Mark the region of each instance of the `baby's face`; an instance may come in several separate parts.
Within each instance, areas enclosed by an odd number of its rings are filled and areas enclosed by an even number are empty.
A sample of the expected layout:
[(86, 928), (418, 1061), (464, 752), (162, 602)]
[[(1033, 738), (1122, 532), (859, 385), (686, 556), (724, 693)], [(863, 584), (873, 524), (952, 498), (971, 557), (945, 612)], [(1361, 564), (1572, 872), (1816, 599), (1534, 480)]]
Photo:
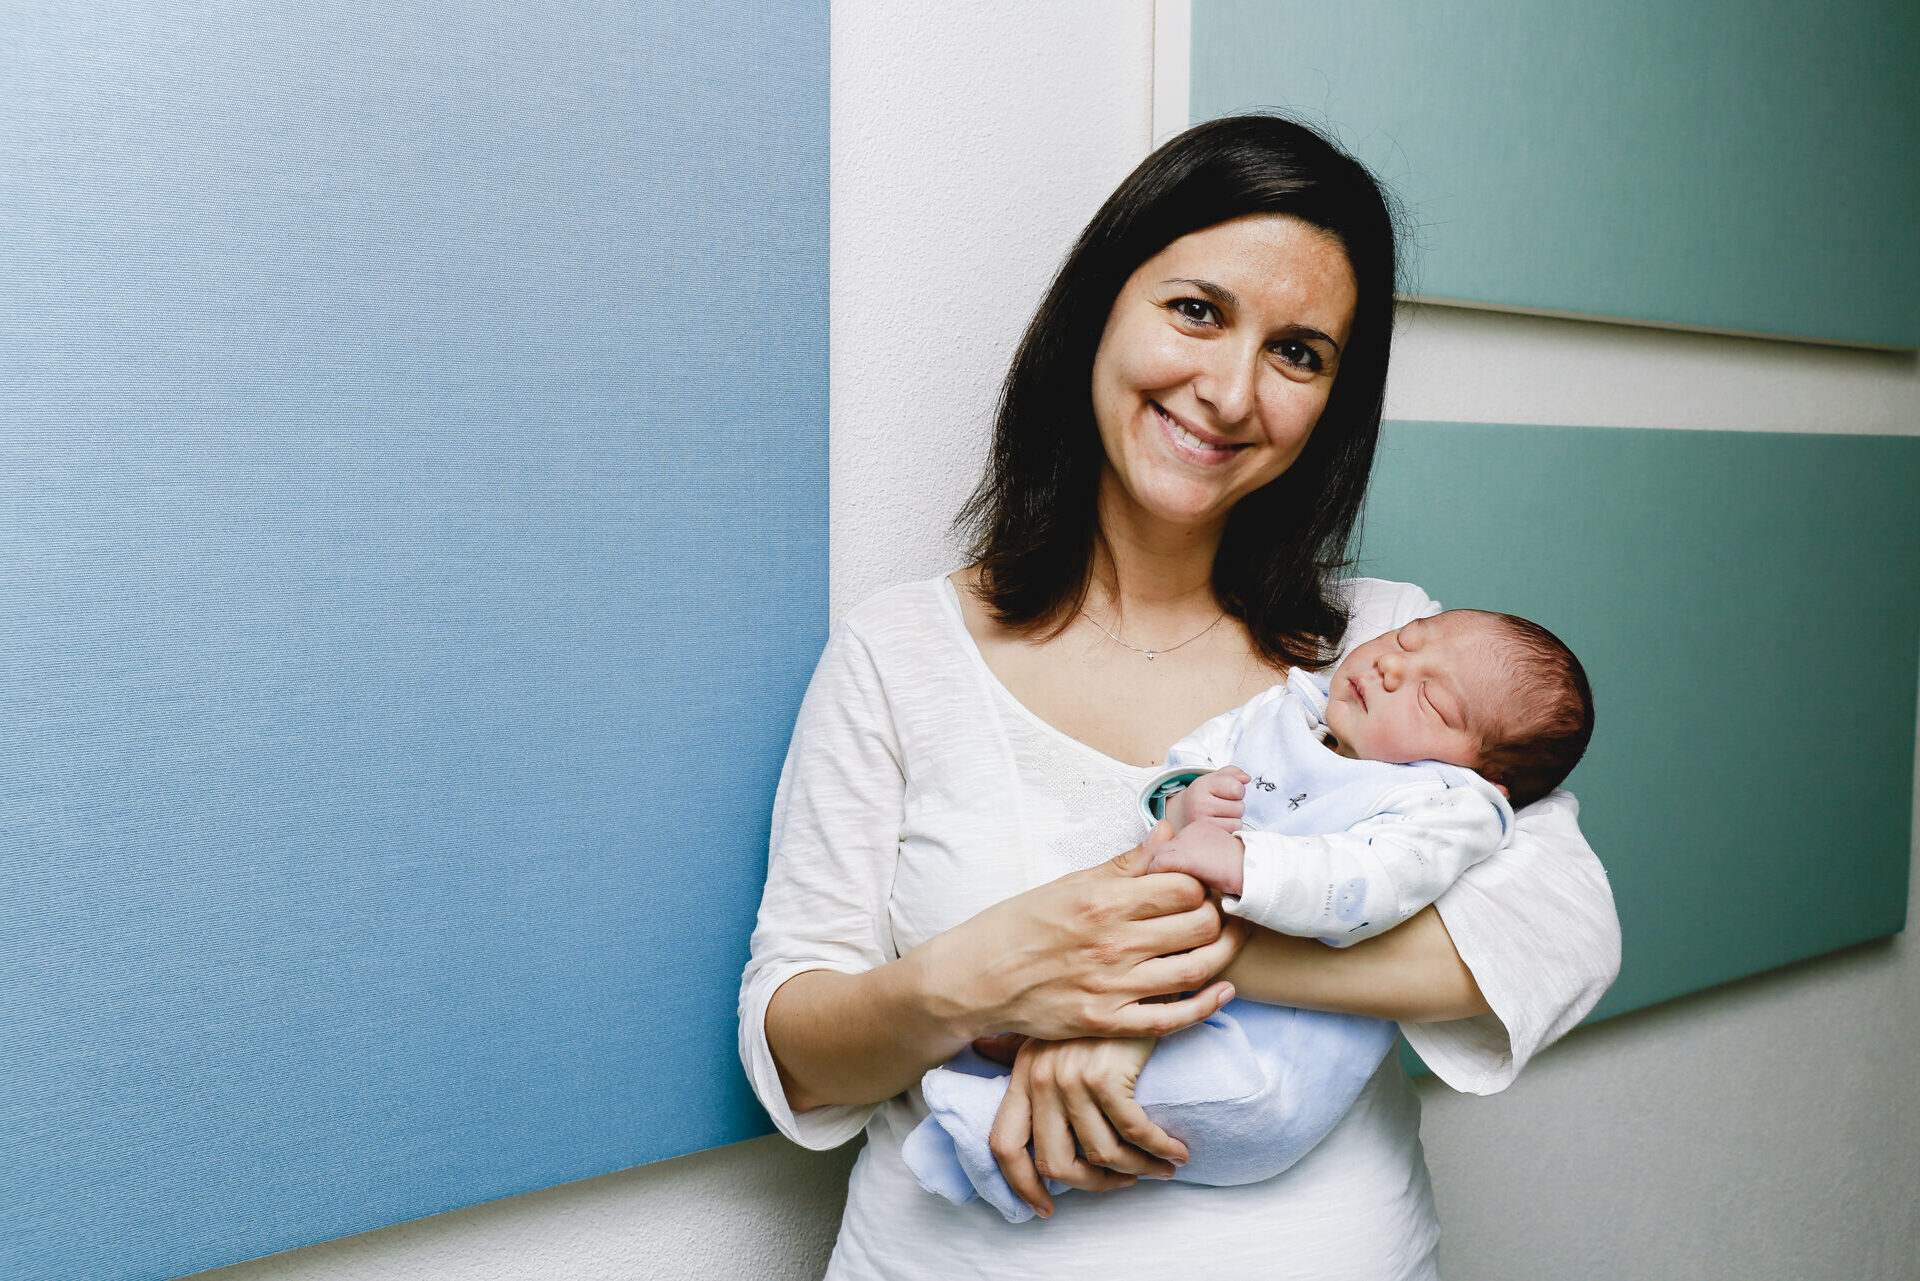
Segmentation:
[(1508, 698), (1498, 668), (1497, 649), (1502, 640), (1497, 622), (1487, 615), (1463, 609), (1416, 621), (1357, 647), (1340, 665), (1332, 680), (1326, 718), (1338, 752), (1349, 757), (1395, 763), (1434, 759), (1471, 768), (1479, 766), (1482, 748), (1506, 713)]

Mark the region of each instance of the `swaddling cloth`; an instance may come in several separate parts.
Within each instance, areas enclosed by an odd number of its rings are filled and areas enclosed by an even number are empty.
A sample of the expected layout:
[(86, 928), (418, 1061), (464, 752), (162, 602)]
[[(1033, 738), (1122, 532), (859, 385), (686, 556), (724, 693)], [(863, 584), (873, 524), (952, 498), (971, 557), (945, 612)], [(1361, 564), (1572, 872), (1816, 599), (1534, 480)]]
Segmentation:
[[(1150, 1119), (1189, 1147), (1189, 1161), (1173, 1176), (1179, 1181), (1215, 1185), (1246, 1184), (1277, 1176), (1311, 1150), (1345, 1114), (1397, 1038), (1397, 1024), (1376, 1019), (1235, 1001), (1207, 1020), (1163, 1039), (1142, 1071), (1134, 1095)], [(902, 1155), (921, 1186), (959, 1205), (982, 1197), (1012, 1223), (1028, 1220), (1035, 1213), (1006, 1183), (988, 1146), (989, 1131), (1007, 1087), (1008, 1070), (969, 1051), (923, 1075), (921, 1091), (931, 1113), (906, 1139)], [(1049, 1191), (1058, 1194), (1065, 1186), (1048, 1180)]]

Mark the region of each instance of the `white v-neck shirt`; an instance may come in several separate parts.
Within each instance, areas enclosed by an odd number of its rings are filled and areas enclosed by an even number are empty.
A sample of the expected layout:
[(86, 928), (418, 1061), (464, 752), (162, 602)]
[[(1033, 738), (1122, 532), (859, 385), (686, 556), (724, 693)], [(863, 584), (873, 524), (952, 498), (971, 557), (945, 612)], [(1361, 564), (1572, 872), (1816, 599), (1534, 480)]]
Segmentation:
[[(1135, 796), (1159, 766), (1129, 766), (1067, 736), (1031, 713), (991, 674), (967, 630), (953, 583), (944, 577), (894, 588), (858, 605), (832, 634), (803, 703), (775, 800), (768, 879), (740, 997), (740, 1055), (756, 1092), (780, 1131), (808, 1148), (831, 1148), (865, 1130), (829, 1279), (1143, 1277), (1304, 1278), (1364, 1281), (1433, 1277), (1438, 1228), (1418, 1134), (1418, 1103), (1395, 1056), (1390, 1056), (1344, 1119), (1311, 1154), (1275, 1180), (1226, 1188), (1147, 1181), (1119, 1192), (1062, 1194), (1053, 1219), (1010, 1225), (982, 1202), (958, 1207), (919, 1188), (900, 1159), (900, 1145), (926, 1112), (916, 1089), (874, 1106), (830, 1106), (795, 1115), (786, 1102), (763, 1026), (770, 997), (791, 976), (817, 968), (859, 973), (885, 963), (1009, 896), (1115, 856), (1145, 835)], [(1520, 812), (1512, 844), (1464, 874), (1435, 904), (1494, 1013), (1448, 1024), (1402, 1025), (1404, 1034), (1443, 1081), (1474, 1094), (1501, 1090), (1532, 1054), (1584, 1018), (1618, 972), (1620, 932), (1605, 874), (1578, 831), (1574, 798), (1562, 791)], [(1346, 649), (1439, 608), (1408, 585), (1356, 578), (1347, 585), (1352, 617)]]

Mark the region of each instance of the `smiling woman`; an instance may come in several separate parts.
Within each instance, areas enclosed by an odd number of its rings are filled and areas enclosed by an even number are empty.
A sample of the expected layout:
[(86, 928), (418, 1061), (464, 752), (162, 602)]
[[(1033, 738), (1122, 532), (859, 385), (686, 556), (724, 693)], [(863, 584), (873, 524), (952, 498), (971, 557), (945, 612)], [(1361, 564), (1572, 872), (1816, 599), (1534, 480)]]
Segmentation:
[[(1548, 801), (1516, 818), (1514, 840), (1401, 925), (1346, 949), (1226, 923), (1200, 883), (1182, 872), (1148, 873), (1136, 796), (1178, 739), (1285, 679), (1438, 608), (1416, 587), (1331, 576), (1343, 562), (1375, 448), (1391, 329), (1396, 254), (1390, 210), (1366, 170), (1309, 130), (1274, 117), (1236, 117), (1193, 128), (1148, 158), (1107, 201), (1069, 254), (1020, 344), (1000, 402), (990, 467), (968, 509), (975, 563), (950, 575), (893, 589), (854, 608), (829, 641), (797, 723), (775, 807), (768, 881), (740, 998), (742, 1055), (758, 1094), (782, 1132), (811, 1147), (833, 1146), (866, 1129), (829, 1278), (1184, 1274), (1201, 1240), (1212, 1277), (1430, 1278), (1438, 1231), (1417, 1137), (1417, 1105), (1396, 1060), (1357, 1081), (1310, 1156), (1277, 1177), (1239, 1186), (1133, 1185), (1195, 1155), (1136, 1106), (1131, 1088), (1158, 1039), (1213, 1016), (1230, 997), (1401, 1019), (1436, 1073), (1467, 1088), (1492, 1089), (1597, 1000), (1617, 965), (1617, 931), (1605, 880), (1564, 804)], [(995, 1033), (1022, 1035), (989, 1147), (1010, 1188), (1049, 1223), (1014, 1225), (983, 1203), (951, 1204), (914, 1182), (903, 1144), (927, 1113), (922, 1074)], [(1042, 1176), (1104, 1195), (1055, 1204)]]
[(1188, 530), (1220, 529), (1239, 500), (1283, 474), (1302, 452), (1328, 400), (1352, 321), (1357, 296), (1352, 270), (1338, 239), (1294, 217), (1258, 214), (1184, 235), (1136, 269), (1116, 299), (1093, 364), (1093, 404), (1106, 457), (1100, 496), (1100, 524), (1110, 537), (1151, 538), (1147, 526), (1156, 524)]

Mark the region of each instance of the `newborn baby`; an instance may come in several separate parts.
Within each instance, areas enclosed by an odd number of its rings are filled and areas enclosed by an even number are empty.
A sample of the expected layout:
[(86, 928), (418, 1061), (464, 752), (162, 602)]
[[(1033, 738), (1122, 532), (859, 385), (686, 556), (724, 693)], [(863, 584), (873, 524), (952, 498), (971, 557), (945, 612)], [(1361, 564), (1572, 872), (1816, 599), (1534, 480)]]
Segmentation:
[[(1571, 651), (1543, 627), (1509, 615), (1460, 609), (1413, 622), (1355, 648), (1328, 679), (1303, 670), (1180, 741), (1141, 798), (1149, 823), (1168, 818), (1176, 833), (1154, 849), (1148, 870), (1187, 872), (1223, 896), (1222, 908), (1270, 929), (1344, 946), (1390, 929), (1435, 900), (1461, 873), (1499, 848), (1511, 831), (1512, 809), (1543, 797), (1567, 777), (1591, 738), (1592, 702), (1586, 675)], [(1162, 1040), (1136, 1082), (1136, 1100), (1154, 1122), (1187, 1145), (1191, 1157), (1174, 1178), (1219, 1186), (1271, 1178), (1298, 1160), (1343, 1116), (1397, 1038), (1397, 1025), (1377, 1019), (1233, 1001), (1210, 1019)], [(931, 1113), (908, 1139), (903, 1154), (922, 1186), (960, 1204), (981, 1196), (1013, 1222), (1034, 1214), (1004, 1181), (986, 1143), (1008, 1070), (969, 1051), (922, 1077), (922, 1093)]]

